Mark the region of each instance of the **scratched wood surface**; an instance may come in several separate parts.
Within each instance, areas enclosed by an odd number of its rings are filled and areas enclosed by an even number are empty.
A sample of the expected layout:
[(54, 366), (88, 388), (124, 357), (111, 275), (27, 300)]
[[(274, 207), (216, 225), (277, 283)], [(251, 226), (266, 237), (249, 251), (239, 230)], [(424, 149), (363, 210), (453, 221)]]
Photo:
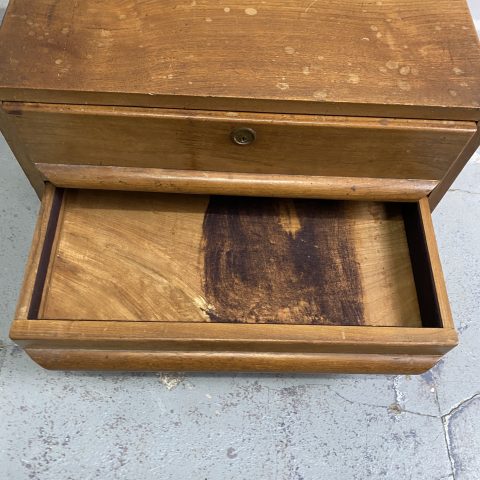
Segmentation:
[(279, 107), (282, 112), (302, 113), (307, 109), (311, 113), (359, 114), (358, 105), (366, 112), (388, 113), (392, 116), (479, 119), (480, 101), (480, 54), (476, 33), (465, 0), (305, 0), (231, 1), (224, 5), (214, 0), (107, 0), (100, 2), (96, 0), (11, 0), (0, 36), (0, 96), (4, 101), (14, 99), (118, 104), (230, 109), (234, 100), (241, 110), (276, 111), (275, 102), (285, 102)]
[(385, 203), (198, 196), (146, 193), (67, 190), (44, 292), (39, 318), (50, 319), (157, 321), (174, 322), (224, 322), (347, 325), (420, 326), (421, 322), (403, 220), (399, 205)]

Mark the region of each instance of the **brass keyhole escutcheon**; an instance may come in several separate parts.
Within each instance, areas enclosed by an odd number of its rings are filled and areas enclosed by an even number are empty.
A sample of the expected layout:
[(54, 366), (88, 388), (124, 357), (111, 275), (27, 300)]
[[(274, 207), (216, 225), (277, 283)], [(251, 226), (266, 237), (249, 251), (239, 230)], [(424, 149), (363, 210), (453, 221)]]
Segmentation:
[(252, 144), (255, 141), (256, 135), (255, 131), (253, 129), (245, 127), (241, 127), (236, 129), (232, 131), (231, 136), (232, 141), (236, 144), (243, 146)]

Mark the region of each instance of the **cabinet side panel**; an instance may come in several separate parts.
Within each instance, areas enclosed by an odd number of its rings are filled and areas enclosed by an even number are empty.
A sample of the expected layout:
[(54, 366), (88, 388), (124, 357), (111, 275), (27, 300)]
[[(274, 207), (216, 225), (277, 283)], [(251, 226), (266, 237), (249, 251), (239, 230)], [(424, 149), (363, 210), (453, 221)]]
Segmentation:
[(39, 171), (31, 160), (24, 146), (18, 137), (14, 123), (4, 110), (1, 101), (0, 104), (0, 129), (20, 165), (40, 199), (42, 197), (44, 190), (44, 181)]
[(477, 123), (477, 130), (474, 136), (472, 137), (458, 157), (448, 170), (446, 174), (440, 182), (430, 194), (429, 197), (429, 202), (431, 210), (433, 211), (451, 186), (464, 167), (480, 145), (480, 130)]

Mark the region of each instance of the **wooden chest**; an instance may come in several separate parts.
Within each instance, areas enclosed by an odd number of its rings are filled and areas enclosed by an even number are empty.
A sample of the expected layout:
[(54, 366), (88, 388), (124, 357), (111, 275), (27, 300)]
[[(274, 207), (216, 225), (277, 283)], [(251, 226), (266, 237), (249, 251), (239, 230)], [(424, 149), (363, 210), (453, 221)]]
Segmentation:
[(242, 2), (129, 0), (11, 0), (0, 31), (0, 127), (43, 202), (11, 335), (40, 364), (48, 368), (78, 369), (418, 373), (428, 369), (457, 342), (443, 279), (430, 214), (480, 142), (480, 53), (478, 40), (465, 0), (343, 0)]

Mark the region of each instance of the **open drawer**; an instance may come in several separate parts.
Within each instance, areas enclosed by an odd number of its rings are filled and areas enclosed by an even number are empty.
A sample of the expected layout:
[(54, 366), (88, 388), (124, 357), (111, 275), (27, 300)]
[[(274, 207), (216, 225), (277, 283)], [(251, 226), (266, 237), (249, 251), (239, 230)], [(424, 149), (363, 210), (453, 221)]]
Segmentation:
[(255, 198), (89, 190), (59, 189), (47, 184), (11, 337), (25, 348), (29, 355), (42, 366), (55, 369), (331, 372), (420, 373), (434, 365), (457, 341), (446, 294), (427, 200), (411, 203)]

